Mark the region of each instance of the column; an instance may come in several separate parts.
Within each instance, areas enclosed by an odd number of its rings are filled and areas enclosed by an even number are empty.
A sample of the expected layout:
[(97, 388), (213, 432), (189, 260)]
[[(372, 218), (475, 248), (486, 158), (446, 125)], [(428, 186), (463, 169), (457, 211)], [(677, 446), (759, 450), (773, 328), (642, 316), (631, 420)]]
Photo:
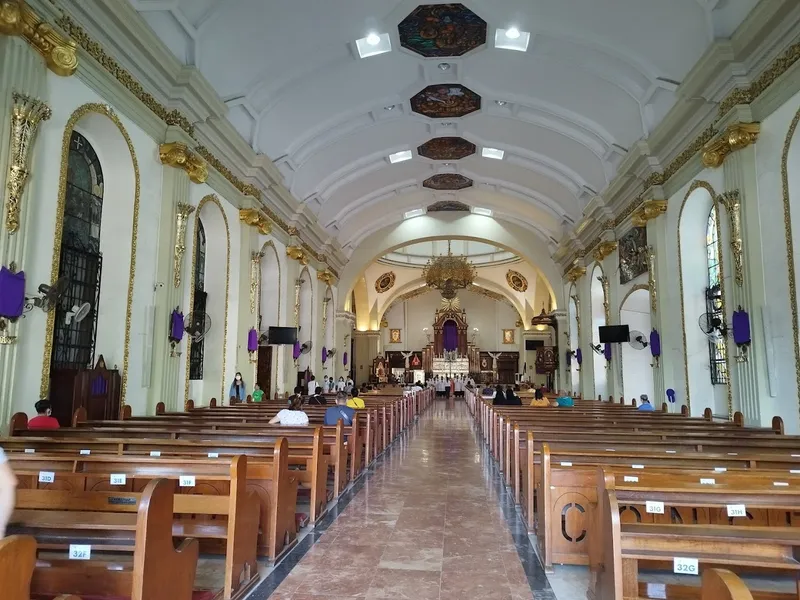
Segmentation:
[(556, 348), (558, 364), (557, 375), (557, 385), (556, 390), (569, 390), (571, 386), (569, 379), (569, 371), (567, 367), (565, 350), (568, 346), (568, 314), (567, 310), (557, 310), (552, 313), (555, 318), (557, 323), (555, 344)]
[[(607, 239), (599, 244), (593, 253), (593, 258), (600, 263), (605, 275), (601, 282), (604, 294), (604, 306), (606, 325), (618, 325), (620, 321), (620, 312), (619, 281), (616, 250), (619, 244), (612, 239)], [(611, 344), (612, 357), (608, 364), (607, 383), (607, 395), (602, 399), (606, 400), (609, 395), (615, 398), (623, 395), (622, 374), (622, 346), (618, 344)]]
[(669, 294), (680, 292), (671, 289), (675, 287), (675, 274), (669, 269), (667, 253), (661, 249), (670, 247), (667, 228), (667, 218), (650, 221), (647, 225), (648, 240), (654, 249), (654, 259), (655, 275), (652, 279), (650, 292), (656, 294), (655, 311), (653, 309), (651, 300), (651, 325), (659, 334), (661, 345), (661, 355), (657, 361), (653, 358), (654, 397), (652, 403), (658, 410), (663, 402), (667, 402), (666, 390), (672, 388), (676, 393), (676, 406), (670, 406), (670, 410), (680, 411), (680, 406), (687, 404), (682, 392), (684, 388), (681, 383), (684, 378), (682, 360), (682, 349), (681, 329), (671, 322), (667, 323), (667, 302), (681, 300), (676, 297), (670, 299)]
[(248, 336), (250, 329), (258, 326), (258, 296), (260, 276), (261, 257), (259, 249), (255, 249), (258, 242), (258, 232), (254, 227), (242, 226), (240, 230), (239, 260), (240, 268), (239, 286), (238, 321), (236, 336), (237, 344), (235, 369), (228, 368), (228, 373), (242, 372), (246, 381), (248, 393), (253, 391), (256, 378), (257, 356), (251, 359), (248, 349)]
[[(185, 258), (187, 226), (190, 216), (196, 208), (190, 204), (190, 186), (192, 182), (203, 183), (207, 178), (207, 168), (204, 162), (189, 150), (183, 141), (166, 142), (160, 146), (160, 161), (166, 166), (162, 171), (162, 197), (156, 271), (156, 282), (154, 316), (155, 332), (153, 342), (151, 383), (148, 392), (148, 411), (153, 414), (157, 403), (163, 401), (167, 411), (182, 411), (183, 394), (179, 390), (180, 375), (185, 370), (187, 346), (185, 335), (181, 342), (171, 343), (167, 336), (172, 311), (176, 308), (186, 316), (191, 312), (192, 307), (185, 305), (186, 286), (190, 280), (189, 273), (192, 266)], [(180, 130), (171, 126), (167, 131), (167, 139), (185, 139), (185, 134)]]
[[(30, 205), (33, 195), (30, 190), (36, 186), (36, 135), (39, 125), (50, 117), (50, 108), (44, 103), (48, 100), (46, 82), (47, 68), (41, 56), (22, 38), (0, 35), (0, 117), (0, 189), (4, 199), (0, 225), (0, 266), (16, 272), (26, 270), (27, 236), (32, 235), (37, 207)], [(25, 319), (18, 319), (14, 323), (0, 318), (0, 429), (4, 430), (10, 419), (14, 398), (21, 394), (32, 394), (32, 389), (24, 389), (16, 380), (19, 339), (25, 336)], [(28, 290), (38, 282), (26, 281)], [(0, 30), (1, 35), (9, 32)]]
[(760, 397), (769, 395), (765, 346), (763, 339), (763, 310), (767, 302), (766, 289), (762, 265), (767, 264), (759, 242), (760, 220), (755, 153), (755, 144), (750, 144), (728, 155), (725, 159), (723, 168), (725, 192), (720, 196), (720, 202), (724, 207), (719, 216), (726, 216), (730, 238), (722, 241), (729, 244), (733, 264), (725, 264), (727, 275), (730, 269), (732, 297), (727, 303), (726, 312), (729, 316), (740, 307), (749, 313), (752, 343), (749, 351), (741, 352), (734, 343), (731, 331), (729, 349), (732, 354), (730, 362), (733, 377), (735, 381), (733, 402), (734, 409), (742, 412), (748, 425), (770, 426), (769, 415), (764, 421), (761, 414)]
[[(350, 347), (352, 337), (355, 327), (355, 315), (347, 311), (337, 311), (336, 316), (336, 322), (335, 335), (337, 352), (335, 358), (335, 368), (333, 373), (337, 381), (340, 376), (346, 377), (352, 365), (352, 357)], [(343, 361), (344, 353), (348, 353), (348, 364), (344, 365)]]

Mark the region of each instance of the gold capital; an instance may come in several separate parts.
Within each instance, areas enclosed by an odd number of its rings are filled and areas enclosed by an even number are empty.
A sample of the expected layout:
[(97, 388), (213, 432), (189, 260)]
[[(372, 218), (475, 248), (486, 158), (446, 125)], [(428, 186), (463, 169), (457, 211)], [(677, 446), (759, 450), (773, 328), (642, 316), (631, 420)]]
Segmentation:
[(567, 273), (566, 277), (570, 282), (574, 283), (579, 279), (586, 274), (586, 267), (579, 264), (578, 261), (575, 261), (572, 266)]
[(54, 73), (60, 76), (71, 76), (77, 70), (78, 61), (75, 41), (54, 30), (52, 26), (40, 17), (22, 0), (0, 0), (0, 34), (10, 36), (21, 37), (42, 55), (49, 69)]
[(618, 242), (614, 241), (602, 241), (593, 252), (593, 256), (597, 262), (602, 262), (606, 258), (616, 251), (618, 246)]
[(300, 264), (304, 266), (309, 264), (309, 259), (305, 251), (302, 247), (298, 246), (288, 246), (286, 249), (286, 254), (291, 258), (300, 262)]
[(329, 285), (332, 285), (335, 280), (335, 277), (328, 267), (326, 269), (317, 273), (317, 279)]
[(162, 164), (184, 170), (188, 174), (190, 181), (200, 184), (205, 183), (208, 177), (208, 171), (206, 163), (196, 154), (189, 150), (186, 144), (178, 142), (172, 142), (159, 145), (159, 157)]
[(750, 145), (756, 143), (760, 130), (760, 123), (735, 123), (728, 126), (725, 130), (718, 138), (713, 140), (706, 145), (703, 152), (702, 158), (703, 166), (711, 168), (717, 168), (721, 166), (729, 154), (738, 150), (745, 148)]
[(239, 211), (240, 221), (246, 224), (257, 228), (260, 233), (264, 235), (269, 235), (272, 230), (272, 226), (268, 218), (262, 213), (256, 209), (242, 209)]
[(634, 213), (632, 217), (632, 224), (636, 227), (645, 227), (648, 221), (652, 220), (665, 213), (667, 209), (667, 200), (650, 200), (644, 202)]

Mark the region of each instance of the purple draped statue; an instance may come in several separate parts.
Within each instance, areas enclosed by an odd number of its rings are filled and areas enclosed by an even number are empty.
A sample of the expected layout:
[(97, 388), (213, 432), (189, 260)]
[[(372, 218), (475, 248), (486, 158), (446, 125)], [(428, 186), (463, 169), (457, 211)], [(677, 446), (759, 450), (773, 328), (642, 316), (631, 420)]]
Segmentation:
[(449, 320), (444, 323), (443, 330), (443, 343), (445, 351), (452, 351), (458, 349), (458, 328), (456, 322), (452, 320)]

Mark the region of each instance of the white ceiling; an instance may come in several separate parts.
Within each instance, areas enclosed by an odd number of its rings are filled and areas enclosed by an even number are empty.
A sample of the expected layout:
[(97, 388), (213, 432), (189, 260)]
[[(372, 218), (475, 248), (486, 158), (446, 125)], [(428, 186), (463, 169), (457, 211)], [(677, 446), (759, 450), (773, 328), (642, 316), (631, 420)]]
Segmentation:
[(448, 242), (450, 251), (454, 255), (468, 257), (471, 263), (477, 267), (498, 264), (507, 264), (519, 260), (518, 256), (499, 247), (487, 243), (465, 240), (438, 240), (415, 243), (399, 248), (381, 257), (380, 261), (385, 263), (422, 268), (434, 256), (446, 255), (448, 251)]
[[(493, 208), (496, 218), (522, 224), (546, 244), (560, 238), (563, 224), (577, 221), (590, 198), (605, 188), (628, 148), (654, 128), (675, 101), (675, 89), (716, 37), (729, 37), (758, 0), (463, 0), (464, 4), (488, 23), (488, 44), (459, 58), (423, 58), (400, 47), (397, 25), (421, 2), (401, 0), (129, 0), (181, 62), (197, 66), (229, 106), (229, 118), (245, 139), (276, 162), (293, 194), (316, 215), (320, 223), (350, 252), (371, 230), (401, 220), (404, 211), (444, 199), (458, 199), (470, 205)], [(462, 83), (483, 97), (481, 111), (445, 124), (411, 113), (409, 98), (432, 83)], [(478, 146), (478, 154), (447, 166), (415, 155), (417, 146), (438, 135), (463, 136)], [(447, 195), (422, 188), (422, 182), (436, 172), (457, 172), (474, 179), (474, 187)], [(526, 53), (493, 48), (494, 30), (513, 25), (533, 34)], [(372, 31), (390, 33), (393, 52), (365, 59), (357, 58), (354, 41)], [(414, 160), (390, 166), (386, 155), (406, 148), (414, 151)], [(505, 149), (504, 161), (479, 158), (481, 145)], [(442, 61), (453, 65), (446, 73), (437, 68)]]

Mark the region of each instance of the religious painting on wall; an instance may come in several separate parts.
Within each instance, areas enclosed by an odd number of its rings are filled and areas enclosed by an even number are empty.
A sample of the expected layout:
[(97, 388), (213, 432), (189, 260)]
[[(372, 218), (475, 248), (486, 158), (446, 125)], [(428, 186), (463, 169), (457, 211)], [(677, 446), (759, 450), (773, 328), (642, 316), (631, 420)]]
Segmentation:
[(481, 109), (481, 97), (470, 89), (458, 84), (438, 84), (428, 86), (411, 98), (411, 105), (412, 111), (433, 119), (439, 119), (460, 118)]
[(465, 189), (473, 185), (473, 180), (460, 174), (454, 173), (444, 173), (434, 175), (423, 182), (423, 187), (439, 191), (455, 191)]
[(503, 329), (503, 344), (515, 344), (515, 329)]
[(625, 284), (648, 271), (647, 252), (646, 254), (647, 242), (647, 236), (646, 227), (634, 227), (623, 236), (619, 241), (619, 262), (620, 284)]
[(487, 37), (487, 22), (460, 3), (447, 3), (420, 5), (398, 24), (398, 28), (401, 46), (426, 58), (460, 56), (486, 43)]
[(528, 287), (528, 282), (526, 278), (520, 273), (514, 270), (509, 270), (506, 275), (507, 282), (509, 286), (513, 289), (518, 292), (523, 292), (527, 291)]
[(453, 200), (442, 200), (428, 206), (427, 211), (428, 213), (435, 212), (469, 212), (471, 207), (461, 202)]
[(396, 344), (397, 343), (401, 343), (401, 329), (390, 329), (390, 343)]
[(376, 280), (375, 284), (375, 288), (378, 293), (384, 293), (392, 288), (394, 285), (396, 277), (394, 272), (387, 272), (382, 275)]
[(422, 157), (434, 160), (448, 160), (452, 161), (459, 160), (476, 153), (476, 145), (461, 137), (438, 137), (430, 140), (417, 148), (418, 154)]

